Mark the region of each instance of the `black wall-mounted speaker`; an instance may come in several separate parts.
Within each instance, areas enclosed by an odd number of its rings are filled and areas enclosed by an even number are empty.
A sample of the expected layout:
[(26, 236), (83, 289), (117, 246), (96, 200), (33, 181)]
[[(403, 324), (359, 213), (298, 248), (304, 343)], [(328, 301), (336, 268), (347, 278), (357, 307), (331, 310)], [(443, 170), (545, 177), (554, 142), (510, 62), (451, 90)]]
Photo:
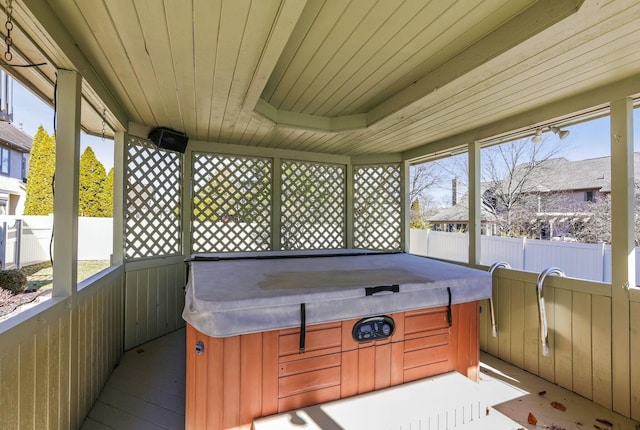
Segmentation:
[(148, 137), (157, 147), (174, 151), (184, 153), (189, 139), (187, 135), (183, 133), (164, 127), (158, 127), (153, 129), (149, 132)]

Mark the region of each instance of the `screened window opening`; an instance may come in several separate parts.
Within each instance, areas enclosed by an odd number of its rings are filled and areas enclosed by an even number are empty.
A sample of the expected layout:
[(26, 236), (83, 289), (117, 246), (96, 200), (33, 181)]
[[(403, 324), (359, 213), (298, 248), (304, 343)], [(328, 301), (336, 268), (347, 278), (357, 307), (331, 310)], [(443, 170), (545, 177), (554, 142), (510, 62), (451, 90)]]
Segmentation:
[(469, 201), (467, 192), (468, 186), (468, 157), (466, 152), (460, 154), (418, 164), (411, 166), (409, 183), (410, 215), (411, 230), (410, 243), (411, 252), (452, 261), (466, 262), (468, 258)]
[(487, 147), (481, 150), (482, 223), (485, 233), (481, 238), (481, 263), (488, 266), (497, 261), (505, 261), (514, 269), (538, 273), (551, 266), (559, 267), (567, 276), (601, 282), (611, 282), (611, 168), (610, 117), (605, 117), (566, 126), (542, 127), (539, 135)]

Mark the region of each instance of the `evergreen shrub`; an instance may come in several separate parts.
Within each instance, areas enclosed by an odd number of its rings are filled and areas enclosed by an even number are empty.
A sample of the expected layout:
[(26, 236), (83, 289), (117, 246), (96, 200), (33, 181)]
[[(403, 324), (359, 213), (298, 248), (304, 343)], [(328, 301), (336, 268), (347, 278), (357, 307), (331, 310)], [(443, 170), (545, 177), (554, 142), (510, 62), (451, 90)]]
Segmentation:
[(24, 292), (27, 288), (27, 276), (23, 271), (19, 270), (12, 269), (10, 270), (4, 270), (0, 271), (0, 288), (10, 291), (14, 294), (18, 294)]

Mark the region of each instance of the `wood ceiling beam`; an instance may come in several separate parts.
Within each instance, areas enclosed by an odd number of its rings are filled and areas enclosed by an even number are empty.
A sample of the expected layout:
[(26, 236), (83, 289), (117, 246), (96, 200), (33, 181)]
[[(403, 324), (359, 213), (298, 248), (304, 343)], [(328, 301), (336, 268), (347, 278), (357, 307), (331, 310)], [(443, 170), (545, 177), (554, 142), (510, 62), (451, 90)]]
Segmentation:
[(638, 82), (640, 82), (640, 73), (627, 78), (560, 100), (549, 103), (490, 124), (467, 131), (444, 139), (428, 143), (402, 153), (402, 159), (407, 160), (418, 160), (439, 153), (445, 155), (449, 152), (459, 153), (458, 148), (465, 148), (471, 142), (499, 137), (508, 133), (528, 130), (532, 133), (541, 124), (557, 121), (558, 122), (608, 106), (609, 101), (626, 97), (638, 97)]
[(262, 53), (261, 57), (246, 94), (242, 109), (247, 112), (254, 110), (267, 83), (305, 7), (307, 0), (283, 0)]
[(367, 121), (370, 125), (388, 117), (434, 92), (451, 82), (539, 33), (578, 11), (584, 0), (541, 0), (468, 47), (453, 58), (374, 108), (367, 113)]
[(263, 99), (259, 99), (255, 107), (255, 112), (275, 124), (286, 127), (306, 130), (310, 130), (329, 133), (350, 130), (363, 129), (367, 127), (366, 114), (359, 114), (335, 117), (329, 117), (305, 114), (301, 113), (277, 109)]
[[(33, 20), (39, 24), (42, 32), (41, 37), (50, 40), (55, 47), (64, 55), (91, 87), (103, 102), (107, 110), (111, 112), (111, 117), (118, 123), (109, 125), (115, 130), (125, 130), (128, 123), (128, 116), (122, 106), (104, 80), (95, 69), (78, 46), (49, 4), (40, 0), (23, 0), (22, 3)], [(61, 65), (53, 65), (58, 69)]]
[[(364, 129), (384, 119), (391, 119), (391, 116), (406, 108), (410, 109), (413, 104), (489, 61), (578, 11), (584, 0), (540, 0), (530, 7), (462, 51), (445, 63), (374, 108), (365, 114), (331, 117), (312, 115), (278, 109), (259, 97), (286, 43), (282, 33), (277, 44), (277, 57), (273, 56), (254, 81), (245, 102), (245, 108), (250, 108), (265, 118), (280, 126), (330, 132)], [(290, 34), (293, 30), (294, 25), (284, 30)]]

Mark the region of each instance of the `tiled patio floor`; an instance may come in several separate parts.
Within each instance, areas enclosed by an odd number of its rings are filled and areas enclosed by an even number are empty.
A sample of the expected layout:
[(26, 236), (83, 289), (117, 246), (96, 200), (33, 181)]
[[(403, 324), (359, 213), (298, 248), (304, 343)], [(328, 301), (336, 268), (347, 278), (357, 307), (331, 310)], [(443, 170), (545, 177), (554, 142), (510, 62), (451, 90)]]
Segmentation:
[(103, 430), (107, 429), (120, 430), (183, 430), (185, 410), (185, 371), (186, 367), (185, 350), (185, 329), (181, 329), (126, 352), (104, 388), (81, 429), (86, 430)]
[[(81, 430), (183, 430), (185, 409), (185, 330), (181, 329), (125, 353), (120, 364), (115, 370), (83, 425)], [(526, 429), (578, 430), (595, 429), (636, 430), (640, 428), (636, 423), (597, 405), (579, 396), (486, 354), (481, 354), (482, 367), (480, 384), (482, 392), (488, 397), (497, 410), (518, 422)], [(529, 413), (537, 419), (537, 425), (528, 424)], [(565, 411), (553, 407), (552, 402), (564, 405)]]

